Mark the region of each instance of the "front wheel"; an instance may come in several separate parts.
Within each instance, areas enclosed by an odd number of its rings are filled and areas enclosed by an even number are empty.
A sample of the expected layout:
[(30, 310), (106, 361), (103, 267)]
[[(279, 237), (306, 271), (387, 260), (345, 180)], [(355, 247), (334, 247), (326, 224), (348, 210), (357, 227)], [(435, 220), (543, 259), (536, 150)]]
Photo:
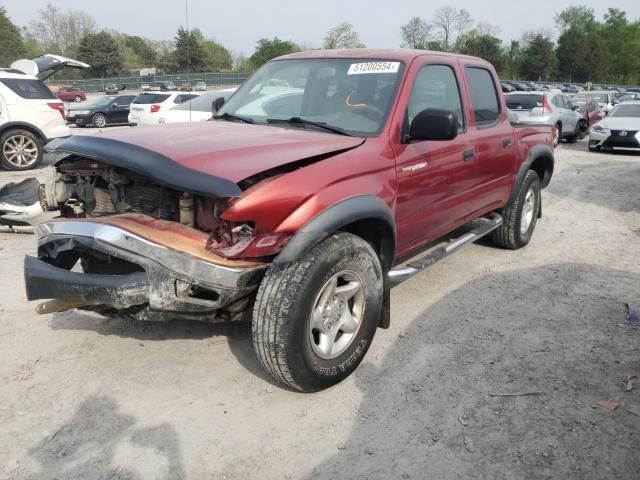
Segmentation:
[(93, 126), (96, 127), (101, 128), (106, 126), (107, 122), (106, 116), (102, 113), (98, 113), (94, 115), (92, 122)]
[(267, 271), (257, 294), (252, 321), (252, 333), (254, 348), (261, 364), (278, 381), (296, 390), (311, 392), (323, 389), (339, 383), (354, 371), (365, 355), (375, 334), (382, 307), (383, 291), (383, 272), (378, 258), (370, 245), (360, 237), (341, 232), (332, 235), (317, 245), (298, 260), (283, 266), (274, 264)]
[(74, 101), (77, 103), (81, 102), (82, 100), (83, 99), (79, 96), (75, 96)]
[(529, 169), (517, 193), (511, 202), (505, 207), (501, 213), (503, 217), (503, 224), (494, 231), (492, 237), (495, 244), (503, 248), (511, 249), (515, 250), (523, 247), (529, 243), (536, 225), (541, 203), (541, 192), (540, 179), (535, 171)]

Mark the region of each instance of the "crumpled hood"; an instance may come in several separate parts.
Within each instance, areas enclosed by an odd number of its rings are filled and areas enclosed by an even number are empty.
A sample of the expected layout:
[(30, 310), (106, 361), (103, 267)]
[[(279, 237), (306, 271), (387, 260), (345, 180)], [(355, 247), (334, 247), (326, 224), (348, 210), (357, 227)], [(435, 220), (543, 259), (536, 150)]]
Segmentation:
[[(365, 142), (363, 138), (290, 128), (254, 125), (222, 121), (142, 127), (115, 130), (95, 136), (133, 145), (165, 156), (184, 167), (209, 175), (229, 180), (235, 183), (264, 171), (300, 160), (355, 148)], [(109, 149), (105, 148), (103, 160), (109, 163)]]

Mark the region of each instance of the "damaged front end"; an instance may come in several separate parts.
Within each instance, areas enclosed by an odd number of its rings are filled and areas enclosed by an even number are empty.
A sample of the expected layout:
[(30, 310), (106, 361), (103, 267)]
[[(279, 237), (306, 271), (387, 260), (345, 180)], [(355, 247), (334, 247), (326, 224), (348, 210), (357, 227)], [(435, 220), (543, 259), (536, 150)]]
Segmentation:
[(227, 180), (194, 172), (158, 154), (132, 146), (119, 151), (122, 146), (111, 142), (108, 157), (97, 159), (97, 152), (67, 144), (56, 150), (69, 154), (57, 163), (46, 185), (46, 204), (60, 208), (60, 217), (41, 223), (36, 230), (38, 249), (37, 257), (25, 257), (25, 280), (28, 300), (49, 299), (37, 307), (39, 314), (78, 308), (112, 316), (122, 316), (142, 320), (188, 319), (210, 321), (241, 320), (248, 311), (272, 255), (287, 242), (284, 236), (259, 234), (251, 222), (233, 223), (222, 219), (223, 212), (243, 193), (237, 185)]
[(34, 226), (50, 217), (47, 211), (48, 210), (43, 187), (36, 178), (29, 178), (17, 183), (10, 183), (0, 188), (0, 232), (33, 233)]

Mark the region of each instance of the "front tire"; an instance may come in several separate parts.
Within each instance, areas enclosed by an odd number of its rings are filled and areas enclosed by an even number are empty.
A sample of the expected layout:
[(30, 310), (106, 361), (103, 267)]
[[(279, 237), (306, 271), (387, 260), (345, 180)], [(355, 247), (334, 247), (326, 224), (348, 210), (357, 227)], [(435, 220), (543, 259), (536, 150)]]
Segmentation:
[(5, 169), (15, 171), (22, 171), (32, 169), (41, 163), (43, 155), (43, 143), (38, 137), (28, 130), (17, 129), (6, 131), (0, 138), (0, 166)]
[(558, 146), (561, 140), (562, 131), (562, 127), (561, 124), (556, 124), (555, 127), (555, 133), (553, 141), (553, 146), (556, 147)]
[(383, 291), (383, 272), (378, 257), (367, 242), (353, 234), (338, 232), (321, 242), (298, 260), (283, 266), (274, 264), (267, 271), (258, 292), (253, 312), (252, 333), (254, 348), (261, 364), (276, 380), (294, 389), (305, 392), (317, 391), (339, 383), (353, 372), (366, 354), (376, 331), (382, 307)]
[(535, 171), (529, 170), (526, 175), (517, 194), (511, 202), (502, 210), (503, 224), (495, 230), (492, 235), (493, 242), (500, 247), (514, 250), (524, 247), (529, 243), (536, 225), (541, 205), (541, 194), (540, 179)]
[(106, 126), (107, 124), (107, 120), (105, 115), (101, 113), (96, 113), (98, 114), (95, 114), (92, 120), (92, 123), (94, 127), (101, 128)]
[(77, 103), (81, 102), (82, 100), (83, 99), (79, 96), (75, 96), (74, 101)]

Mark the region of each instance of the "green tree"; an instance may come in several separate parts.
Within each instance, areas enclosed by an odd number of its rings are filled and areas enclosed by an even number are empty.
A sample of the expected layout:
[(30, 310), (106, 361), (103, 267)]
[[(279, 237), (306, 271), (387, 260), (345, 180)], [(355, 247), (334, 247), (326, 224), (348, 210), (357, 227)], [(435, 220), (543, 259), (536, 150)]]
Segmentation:
[(282, 40), (275, 36), (273, 39), (267, 39), (265, 38), (258, 40), (255, 51), (250, 58), (250, 62), (254, 69), (259, 67), (270, 60), (279, 56), (299, 51), (299, 47), (294, 43), (290, 41), (286, 41)]
[(457, 40), (455, 46), (455, 50), (459, 53), (476, 56), (488, 61), (498, 70), (502, 70), (504, 63), (504, 54), (501, 40), (493, 35), (473, 29), (460, 35)]
[(105, 31), (85, 35), (80, 41), (78, 49), (78, 59), (90, 65), (89, 73), (100, 77), (104, 77), (116, 75), (122, 72), (124, 64), (120, 51), (113, 36)]
[(363, 48), (367, 47), (360, 41), (359, 34), (354, 30), (353, 25), (347, 22), (343, 22), (332, 29), (328, 32), (324, 39), (323, 44), (323, 49), (342, 49)]
[(0, 67), (7, 67), (14, 61), (24, 57), (26, 52), (22, 36), (19, 28), (12, 23), (4, 8), (0, 7)]
[(556, 71), (557, 62), (554, 50), (554, 45), (551, 39), (541, 33), (537, 33), (530, 36), (528, 41), (522, 50), (520, 72), (523, 78), (530, 80), (545, 81), (552, 79)]
[(556, 53), (559, 66), (559, 73), (562, 79), (570, 81), (582, 82), (589, 81), (601, 81), (607, 79), (610, 61), (603, 38), (593, 25), (590, 30), (585, 30), (578, 26), (572, 26), (561, 34), (558, 40), (558, 45)]
[(509, 46), (505, 48), (504, 59), (504, 65), (502, 73), (505, 79), (515, 79), (520, 78), (521, 52), (520, 42), (516, 40), (511, 40)]
[(424, 19), (416, 16), (411, 18), (407, 23), (401, 26), (402, 48), (419, 49), (426, 49), (428, 43), (431, 39), (431, 28)]
[(205, 53), (205, 69), (209, 71), (231, 70), (233, 66), (233, 60), (230, 51), (219, 43), (214, 40), (203, 40), (201, 43), (203, 49)]
[(175, 49), (173, 53), (175, 63), (180, 71), (185, 71), (189, 70), (194, 71), (201, 71), (205, 70), (206, 60), (205, 52), (199, 40), (202, 36), (201, 32), (188, 31), (180, 27), (175, 38)]
[(126, 35), (125, 46), (129, 48), (142, 60), (142, 67), (152, 67), (156, 65), (158, 57), (157, 53), (149, 41), (139, 36), (132, 36)]
[(594, 10), (585, 6), (573, 6), (567, 8), (556, 14), (555, 21), (561, 33), (573, 28), (584, 31), (592, 30), (597, 23), (594, 14)]

